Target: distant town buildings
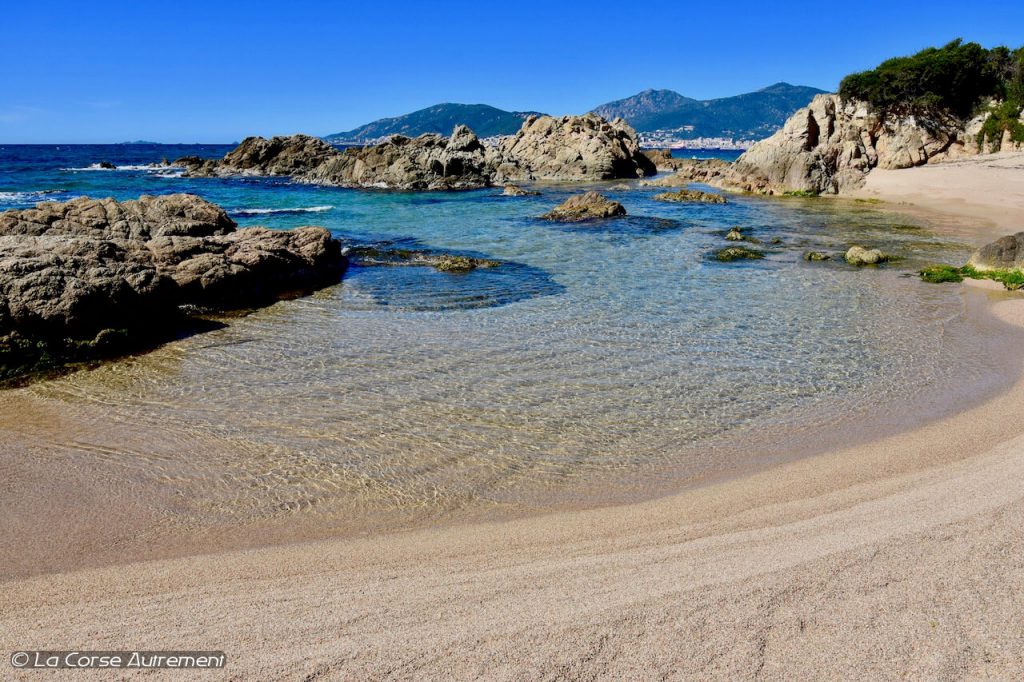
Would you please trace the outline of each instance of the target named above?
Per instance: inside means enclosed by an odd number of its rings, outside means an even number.
[[[746,140],[727,137],[685,137],[684,133],[692,133],[694,126],[685,126],[677,129],[639,132],[638,137],[640,145],[645,148],[701,149],[744,150],[748,149],[757,140]]]

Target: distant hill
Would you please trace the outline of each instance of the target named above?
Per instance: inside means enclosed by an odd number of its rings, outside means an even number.
[[[760,139],[774,133],[795,110],[808,104],[814,95],[825,91],[810,87],[778,83],[761,90],[731,97],[703,101],[686,97],[672,90],[646,90],[636,95],[599,106],[593,111],[610,120],[621,116],[640,132],[672,129],[676,138],[725,137],[737,139]],[[398,134],[414,137],[424,133],[437,133],[448,135],[457,124],[466,124],[480,137],[515,134],[527,116],[540,112],[510,112],[484,104],[443,103],[404,115],[377,120],[349,131],[335,133],[324,137],[328,142],[364,144]],[[692,130],[680,130],[692,125]]]
[[[323,137],[330,143],[364,143],[396,134],[415,136],[425,133],[440,133],[448,136],[457,124],[466,124],[480,137],[512,134],[519,130],[524,119],[535,112],[509,112],[484,104],[443,103],[401,116],[377,120],[350,131],[336,133]]]
[[[738,139],[760,139],[773,133],[798,109],[807,105],[814,96],[825,91],[816,88],[780,82],[755,92],[719,99],[699,100],[689,98],[671,90],[647,90],[630,97],[598,106],[593,111],[610,120],[620,116],[641,133],[659,130],[679,130],[692,125],[692,130],[679,131],[678,138],[727,137]]]

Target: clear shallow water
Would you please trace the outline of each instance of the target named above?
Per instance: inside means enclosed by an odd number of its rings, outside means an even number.
[[[474,253],[507,262],[502,267],[454,276],[419,267],[353,267],[340,286],[231,320],[224,329],[175,342],[155,351],[8,393],[0,424],[24,437],[33,452],[153,493],[151,503],[179,525],[273,520],[300,511],[352,526],[377,518],[430,518],[473,509],[527,509],[652,494],[704,477],[759,465],[752,453],[813,448],[822,433],[865,422],[880,430],[899,425],[889,416],[913,403],[934,411],[926,396],[947,393],[970,377],[972,385],[994,387],[1005,380],[965,313],[960,287],[927,285],[904,275],[925,261],[963,261],[970,250],[868,204],[733,197],[727,205],[674,205],[651,201],[656,188],[600,189],[626,205],[630,218],[568,227],[535,219],[578,188],[546,187],[540,197],[505,198],[498,189],[446,194],[361,192],[259,180],[184,179],[140,165],[189,153],[218,156],[229,148],[87,147],[59,150],[0,147],[0,209],[83,194],[131,199],[142,193],[193,191],[225,207],[241,225],[261,224],[280,229],[320,223],[352,243],[392,241],[402,245]],[[908,259],[897,267],[857,270],[838,263],[804,263],[807,248],[837,253],[854,243],[876,245]],[[722,264],[709,258],[733,224],[764,241],[765,260]],[[108,160],[124,170],[73,170]]]

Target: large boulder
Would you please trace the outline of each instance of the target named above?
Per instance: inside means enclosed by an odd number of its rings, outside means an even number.
[[[304,227],[289,231],[274,231],[263,228],[238,229],[222,209],[193,195],[169,195],[122,202],[81,198],[64,203],[46,202],[30,209],[0,213],[0,365],[10,365],[13,347],[29,362],[33,354],[58,354],[75,343],[92,341],[113,330],[133,330],[150,341],[155,333],[172,333],[182,305],[218,309],[255,306],[338,282],[346,264],[339,242],[321,227]]]
[[[1024,231],[1005,236],[980,248],[969,258],[969,264],[979,271],[1005,270],[1016,271],[1024,271]]]
[[[318,138],[299,134],[290,136],[276,136],[270,139],[256,136],[246,138],[238,147],[227,153],[223,159],[215,162],[194,157],[184,157],[175,161],[186,168],[186,173],[191,176],[215,176],[248,175],[269,176],[292,175],[303,173],[340,154],[338,149]]]
[[[620,119],[609,122],[593,113],[580,116],[531,116],[525,120],[520,130],[502,142],[498,151],[499,158],[498,175],[504,179],[519,180],[588,181],[643,177],[656,174],[655,164],[640,150],[635,131]]]
[[[493,169],[493,161],[490,153],[468,127],[459,124],[448,138],[435,134],[426,134],[413,138],[397,135],[380,144],[364,147],[351,148],[298,175],[300,181],[346,187],[409,190],[454,190],[479,188],[491,185]]]

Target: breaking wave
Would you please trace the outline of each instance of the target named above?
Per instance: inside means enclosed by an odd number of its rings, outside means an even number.
[[[238,209],[231,211],[231,215],[241,217],[271,215],[287,215],[309,213],[319,213],[333,210],[334,206],[325,205],[321,206],[286,208],[252,208]]]

